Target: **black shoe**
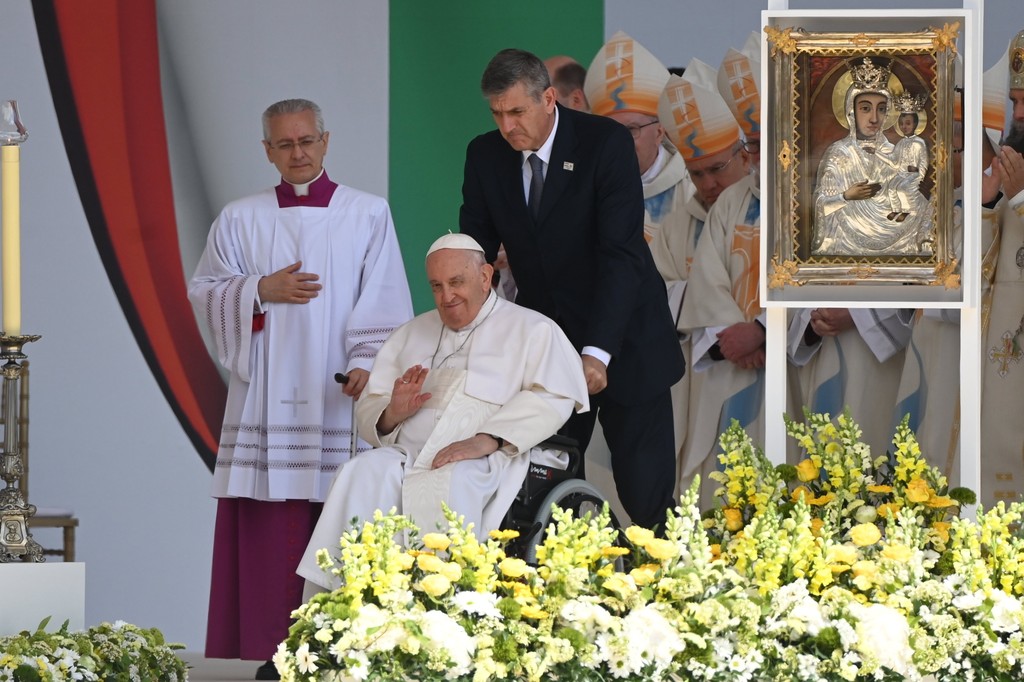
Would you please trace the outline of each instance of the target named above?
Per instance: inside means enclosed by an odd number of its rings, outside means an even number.
[[[268,661],[257,669],[255,677],[256,680],[281,680],[280,674],[277,671],[273,661]]]

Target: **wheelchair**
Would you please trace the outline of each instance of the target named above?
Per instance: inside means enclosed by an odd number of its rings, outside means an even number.
[[[501,525],[502,530],[514,530],[519,532],[519,537],[509,543],[507,554],[521,558],[531,565],[536,565],[537,546],[541,543],[552,520],[551,506],[557,504],[560,508],[571,510],[576,519],[588,513],[595,515],[601,512],[606,500],[598,489],[579,476],[584,456],[574,439],[556,434],[543,442],[538,447],[563,451],[568,455],[569,463],[564,470],[531,462],[525,479]],[[611,511],[611,524],[617,531],[622,527]]]

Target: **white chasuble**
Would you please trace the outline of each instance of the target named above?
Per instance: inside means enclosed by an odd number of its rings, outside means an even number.
[[[214,497],[244,497],[262,500],[301,499],[323,501],[337,468],[350,457],[352,405],[332,376],[358,368],[369,370],[378,349],[390,332],[411,317],[412,311],[404,267],[387,203],[381,198],[338,185],[326,207],[302,206],[280,208],[274,189],[228,204],[214,223],[204,252],[188,290],[199,320],[212,336],[219,360],[229,370],[229,392],[213,483]],[[306,304],[258,303],[258,280],[299,261],[303,272],[318,274],[322,290]],[[261,330],[253,327],[255,313],[263,313]]]

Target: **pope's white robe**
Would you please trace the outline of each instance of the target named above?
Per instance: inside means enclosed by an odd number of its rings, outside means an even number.
[[[743,369],[728,360],[713,361],[707,353],[717,341],[717,333],[735,324],[762,318],[759,300],[759,233],[760,201],[757,176],[749,175],[722,192],[711,210],[698,242],[679,324],[680,329],[691,334],[693,372],[687,436],[679,474],[684,484],[700,470],[706,483],[706,472],[717,467],[718,437],[736,418],[757,444],[764,442],[764,369],[755,370]],[[702,483],[702,504],[706,505],[713,487]]]
[[[693,194],[694,190],[681,155],[661,148],[658,153],[667,157],[657,175],[644,185],[645,223],[645,234],[657,267],[667,285],[670,310],[674,323],[678,323],[694,248],[707,215]],[[674,434],[678,471],[686,437],[690,400],[692,372],[688,371],[671,389]],[[691,351],[688,334],[681,334],[679,343],[688,367]]]
[[[848,406],[852,417],[863,430],[862,440],[870,446],[873,456],[883,454],[889,449],[893,434],[893,415],[904,359],[904,351],[911,335],[909,310],[903,315],[896,309],[849,309],[855,326],[835,336],[825,336],[811,346],[804,343],[804,335],[810,324],[811,309],[801,309],[791,320],[787,344],[791,363],[789,371],[798,373],[801,394],[812,412],[830,414],[834,419]],[[803,415],[790,415],[797,419]]]
[[[490,294],[473,323],[458,331],[444,327],[436,310],[425,313],[395,331],[379,352],[369,383],[357,407],[361,435],[376,449],[357,455],[340,470],[297,573],[311,582],[329,588],[335,580],[317,567],[315,555],[322,548],[334,549],[354,518],[367,521],[377,509],[386,511],[393,506],[416,522],[422,533],[434,531],[443,521],[441,502],[446,502],[482,535],[498,527],[525,478],[533,453],[546,458],[540,461],[551,464],[550,455],[534,447],[557,431],[575,410],[586,411],[589,403],[580,357],[558,326],[544,316]],[[386,435],[378,433],[377,422],[390,401],[395,380],[413,365],[432,367],[423,388],[433,396],[418,412]],[[431,469],[433,458],[441,448],[483,432],[505,440],[505,445],[490,455]]]
[[[991,281],[990,289],[982,295],[982,342],[981,459],[982,486],[978,501],[987,508],[999,501],[1008,502],[1019,498],[1024,490],[1024,420],[1021,399],[1024,394],[1024,355],[1021,350],[1024,340],[1024,332],[1018,335],[1024,316],[1024,191],[1014,197],[1002,199],[994,212],[983,211],[984,222],[998,218],[999,232],[985,255],[982,271],[983,282]]]
[[[206,247],[189,287],[189,295],[200,321],[212,332],[219,360],[230,372],[227,404],[213,482],[214,497],[242,497],[264,500],[296,499],[322,501],[340,464],[350,457],[352,405],[332,376],[358,368],[369,370],[378,349],[393,329],[413,317],[406,276],[388,204],[383,198],[338,185],[326,207],[299,206],[280,209],[274,188],[228,204],[213,224]],[[302,272],[317,273],[323,290],[306,304],[268,303],[259,306],[257,291],[258,280],[300,260]],[[252,331],[253,315],[261,309],[265,314],[263,331]]]

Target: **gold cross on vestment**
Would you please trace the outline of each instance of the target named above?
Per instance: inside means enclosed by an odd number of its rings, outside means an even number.
[[[1011,363],[1020,363],[1022,352],[1014,347],[1014,338],[1008,330],[1002,335],[1000,344],[991,348],[988,353],[988,360],[998,365],[997,373],[1001,377],[1005,377],[1009,371],[1009,367]]]

